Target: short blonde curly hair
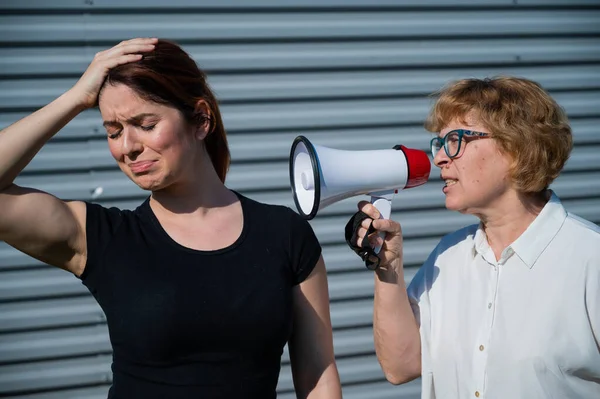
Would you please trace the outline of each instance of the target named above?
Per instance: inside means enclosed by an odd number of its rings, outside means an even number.
[[[528,79],[504,76],[482,79],[465,79],[450,83],[436,94],[437,99],[425,123],[425,128],[432,132],[439,132],[454,120],[465,122],[470,116],[487,128],[503,152],[512,158],[511,175],[515,189],[525,193],[538,193],[544,191],[560,173],[569,157],[573,146],[571,129],[565,112],[539,84]]]

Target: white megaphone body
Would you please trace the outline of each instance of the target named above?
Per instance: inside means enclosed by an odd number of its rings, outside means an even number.
[[[428,180],[431,168],[430,159],[424,151],[408,148],[398,145],[390,149],[350,151],[330,148],[313,144],[305,136],[298,136],[294,141],[291,148],[289,169],[291,185],[295,204],[301,216],[308,220],[314,218],[321,209],[341,200],[358,195],[369,195],[373,204],[379,211],[382,218],[390,219],[392,198],[400,190],[421,185]],[[379,252],[380,248],[375,248],[375,253]]]

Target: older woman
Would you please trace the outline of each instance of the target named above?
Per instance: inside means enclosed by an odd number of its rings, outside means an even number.
[[[113,348],[113,384],[108,398],[236,398],[275,398],[283,348],[288,341],[293,375],[298,398],[341,398],[341,390],[333,352],[326,273],[320,246],[309,224],[288,208],[262,204],[228,189],[224,183],[229,164],[229,152],[224,128],[215,97],[194,61],[177,44],[155,39],[133,39],[98,54],[75,86],[52,103],[3,130],[0,134],[0,238],[16,248],[51,265],[65,269],[81,279],[105,312]],[[63,201],[46,193],[14,185],[12,181],[51,137],[80,112],[98,104],[106,131],[110,152],[123,172],[140,187],[152,193],[134,212],[77,201]]]
[[[374,335],[378,359],[389,381],[397,385],[422,375],[422,398],[600,398],[600,228],[566,211],[559,199],[548,187],[559,174],[569,156],[572,146],[571,131],[565,114],[552,98],[535,82],[519,78],[499,77],[485,80],[469,79],[456,82],[442,90],[426,122],[426,128],[438,135],[430,142],[435,164],[441,169],[446,208],[479,217],[480,224],[463,228],[444,237],[430,255],[406,290],[402,262],[402,238],[400,225],[394,221],[378,220],[378,213],[370,204],[362,203],[358,207],[373,218],[373,228],[387,232],[384,243],[376,234],[369,236],[372,245],[383,244],[375,280]],[[366,218],[358,232],[360,245],[371,220]]]

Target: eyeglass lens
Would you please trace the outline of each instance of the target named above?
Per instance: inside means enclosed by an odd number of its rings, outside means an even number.
[[[434,158],[442,147],[442,142],[445,147],[447,154],[450,158],[457,156],[460,149],[460,144],[461,138],[458,132],[452,131],[446,135],[443,139],[439,138],[433,140],[432,143],[432,148],[431,148]]]

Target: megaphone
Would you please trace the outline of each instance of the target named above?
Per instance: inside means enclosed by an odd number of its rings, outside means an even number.
[[[428,155],[423,151],[398,145],[390,149],[354,151],[335,149],[313,144],[305,136],[297,136],[293,142],[290,153],[289,168],[290,180],[295,204],[300,215],[309,220],[315,217],[320,210],[336,202],[358,195],[371,195],[371,202],[379,211],[382,218],[389,219],[391,212],[391,203],[394,196],[400,190],[419,186],[425,183],[429,177],[431,165]],[[380,252],[378,247],[376,253]]]

